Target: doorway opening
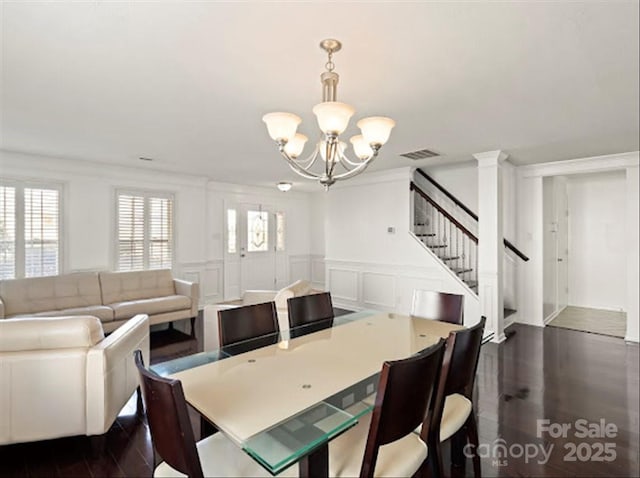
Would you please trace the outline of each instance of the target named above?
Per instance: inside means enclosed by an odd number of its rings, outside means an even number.
[[[544,263],[544,315],[546,325],[624,338],[626,330],[626,238],[626,180],[624,171],[603,172],[543,178]]]

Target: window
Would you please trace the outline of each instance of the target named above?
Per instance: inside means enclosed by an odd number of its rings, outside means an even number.
[[[59,273],[60,265],[60,186],[42,186],[19,182],[0,184],[0,279],[7,279],[55,275]]]
[[[116,270],[123,271],[171,268],[173,261],[173,197],[167,194],[146,192],[137,192],[119,191],[117,195],[117,259]]]
[[[227,253],[231,254],[235,254],[237,251],[237,214],[235,209],[227,209]]]
[[[257,211],[249,210],[247,213],[247,248],[248,252],[261,252],[268,251],[269,234],[268,221],[269,212],[263,211]]]

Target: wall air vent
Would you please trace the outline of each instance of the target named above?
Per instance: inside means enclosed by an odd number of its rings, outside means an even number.
[[[440,156],[440,154],[430,150],[426,149],[421,149],[423,150],[419,150],[406,153],[399,155],[409,159],[416,160],[430,158]]]

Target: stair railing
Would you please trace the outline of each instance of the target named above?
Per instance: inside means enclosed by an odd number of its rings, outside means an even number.
[[[414,234],[470,288],[477,293],[477,263],[478,259],[477,252],[478,238],[427,194],[418,187],[415,183],[411,182],[410,188],[414,195]]]
[[[415,171],[432,184],[461,210],[474,220],[478,222],[478,216],[445,188],[421,169]],[[527,256],[513,245],[509,240],[503,239],[505,247],[510,250],[525,262],[530,260]]]

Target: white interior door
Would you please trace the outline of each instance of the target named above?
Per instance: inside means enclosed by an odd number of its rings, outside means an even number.
[[[557,242],[557,254],[556,258],[557,264],[557,311],[560,311],[568,305],[568,259],[569,237],[568,214],[569,216],[568,206],[567,185],[565,177],[559,177],[556,183],[556,211],[558,228],[556,236]]]
[[[240,277],[241,291],[260,289],[275,289],[277,285],[276,274],[276,264],[275,241],[276,234],[275,213],[267,206],[251,204],[245,204],[240,206],[239,226],[240,242],[239,254],[240,258]]]

